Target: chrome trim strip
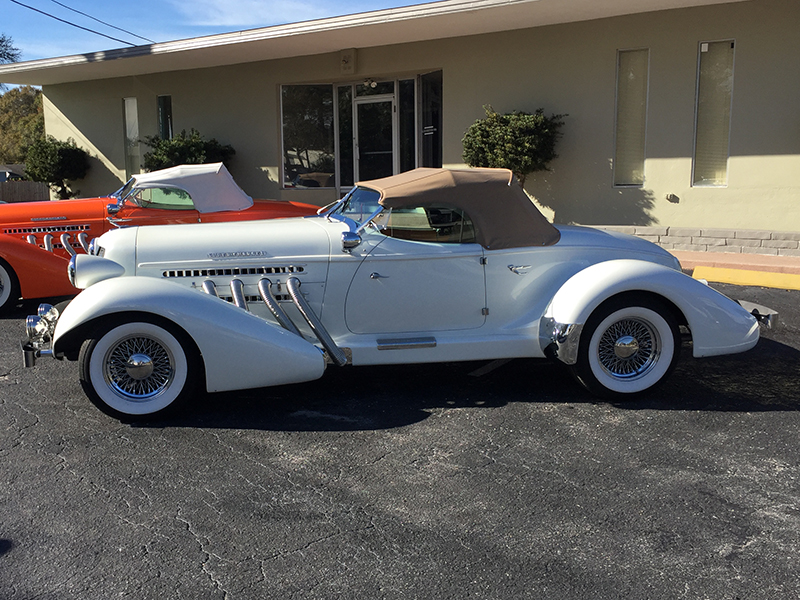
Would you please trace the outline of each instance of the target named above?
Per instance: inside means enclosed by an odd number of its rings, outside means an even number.
[[[242,281],[235,278],[231,280],[230,285],[234,303],[237,307],[241,308],[247,311],[249,310],[246,299],[244,295],[244,285]]]
[[[60,237],[60,241],[65,250],[73,257],[76,253],[75,249],[72,246],[70,242],[70,234],[66,233],[62,233]]]
[[[202,288],[204,292],[214,297],[218,297],[218,295],[215,284],[212,280],[204,280],[202,283]]]
[[[287,287],[294,303],[300,311],[302,315],[309,325],[313,332],[327,352],[333,362],[339,366],[344,366],[347,362],[347,357],[344,351],[339,348],[325,329],[322,323],[303,296],[300,290],[301,281],[295,277],[290,277],[287,282]]]
[[[271,292],[271,287],[272,283],[270,279],[266,278],[261,278],[257,284],[258,290],[263,301],[279,324],[283,328],[302,337],[301,333],[295,325],[286,314],[275,299]]]
[[[420,337],[416,338],[381,339],[377,339],[377,350],[402,350],[409,349],[432,348],[437,347],[437,340],[433,337]]]

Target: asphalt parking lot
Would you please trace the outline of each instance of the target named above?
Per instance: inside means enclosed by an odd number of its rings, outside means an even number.
[[[25,317],[39,304],[28,302],[0,322],[0,600],[118,598],[286,599],[290,598],[573,599],[755,599],[800,598],[800,292],[719,286],[725,293],[779,309],[783,323],[748,354],[710,359],[686,358],[662,388],[634,402],[615,404],[592,399],[559,367],[546,361],[516,360],[480,374],[475,363],[374,368],[331,368],[320,381],[294,386],[206,396],[182,416],[150,424],[122,424],[95,410],[78,387],[76,364],[44,360],[34,369],[22,369],[18,345]]]

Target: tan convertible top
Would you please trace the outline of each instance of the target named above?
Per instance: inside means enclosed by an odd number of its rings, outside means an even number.
[[[390,208],[444,204],[460,208],[469,215],[476,229],[477,241],[488,250],[533,246],[545,246],[555,244],[560,238],[560,232],[545,219],[518,184],[511,171],[504,169],[470,169],[458,170],[427,168],[419,168],[397,175],[375,180],[359,182],[358,186],[375,190],[381,194],[380,205]]]

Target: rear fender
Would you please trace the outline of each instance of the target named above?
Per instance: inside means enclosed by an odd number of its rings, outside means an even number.
[[[598,263],[584,269],[567,280],[554,296],[542,321],[541,343],[545,346],[555,341],[549,332],[555,325],[564,336],[570,328],[574,339],[561,341],[570,357],[558,356],[572,365],[581,328],[595,309],[609,298],[628,292],[646,292],[660,297],[679,310],[678,320],[686,324],[692,335],[694,357],[699,357],[742,352],[752,348],[759,339],[759,328],[756,319],[735,302],[710,287],[678,271],[659,264],[639,260],[621,259]]]
[[[147,277],[120,277],[102,281],[81,292],[67,307],[59,318],[54,334],[52,348],[55,356],[74,356],[84,339],[91,337],[93,325],[99,319],[121,313],[152,313],[168,320],[180,327],[192,338],[202,355],[206,374],[206,387],[209,392],[245,389],[301,382],[319,378],[325,370],[325,360],[321,350],[304,339],[214,296],[165,280]]]

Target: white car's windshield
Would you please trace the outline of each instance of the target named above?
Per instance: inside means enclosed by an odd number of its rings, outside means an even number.
[[[379,202],[380,196],[379,192],[364,188],[354,188],[332,212],[332,214],[337,214],[349,218],[361,225],[371,216],[381,208]]]

